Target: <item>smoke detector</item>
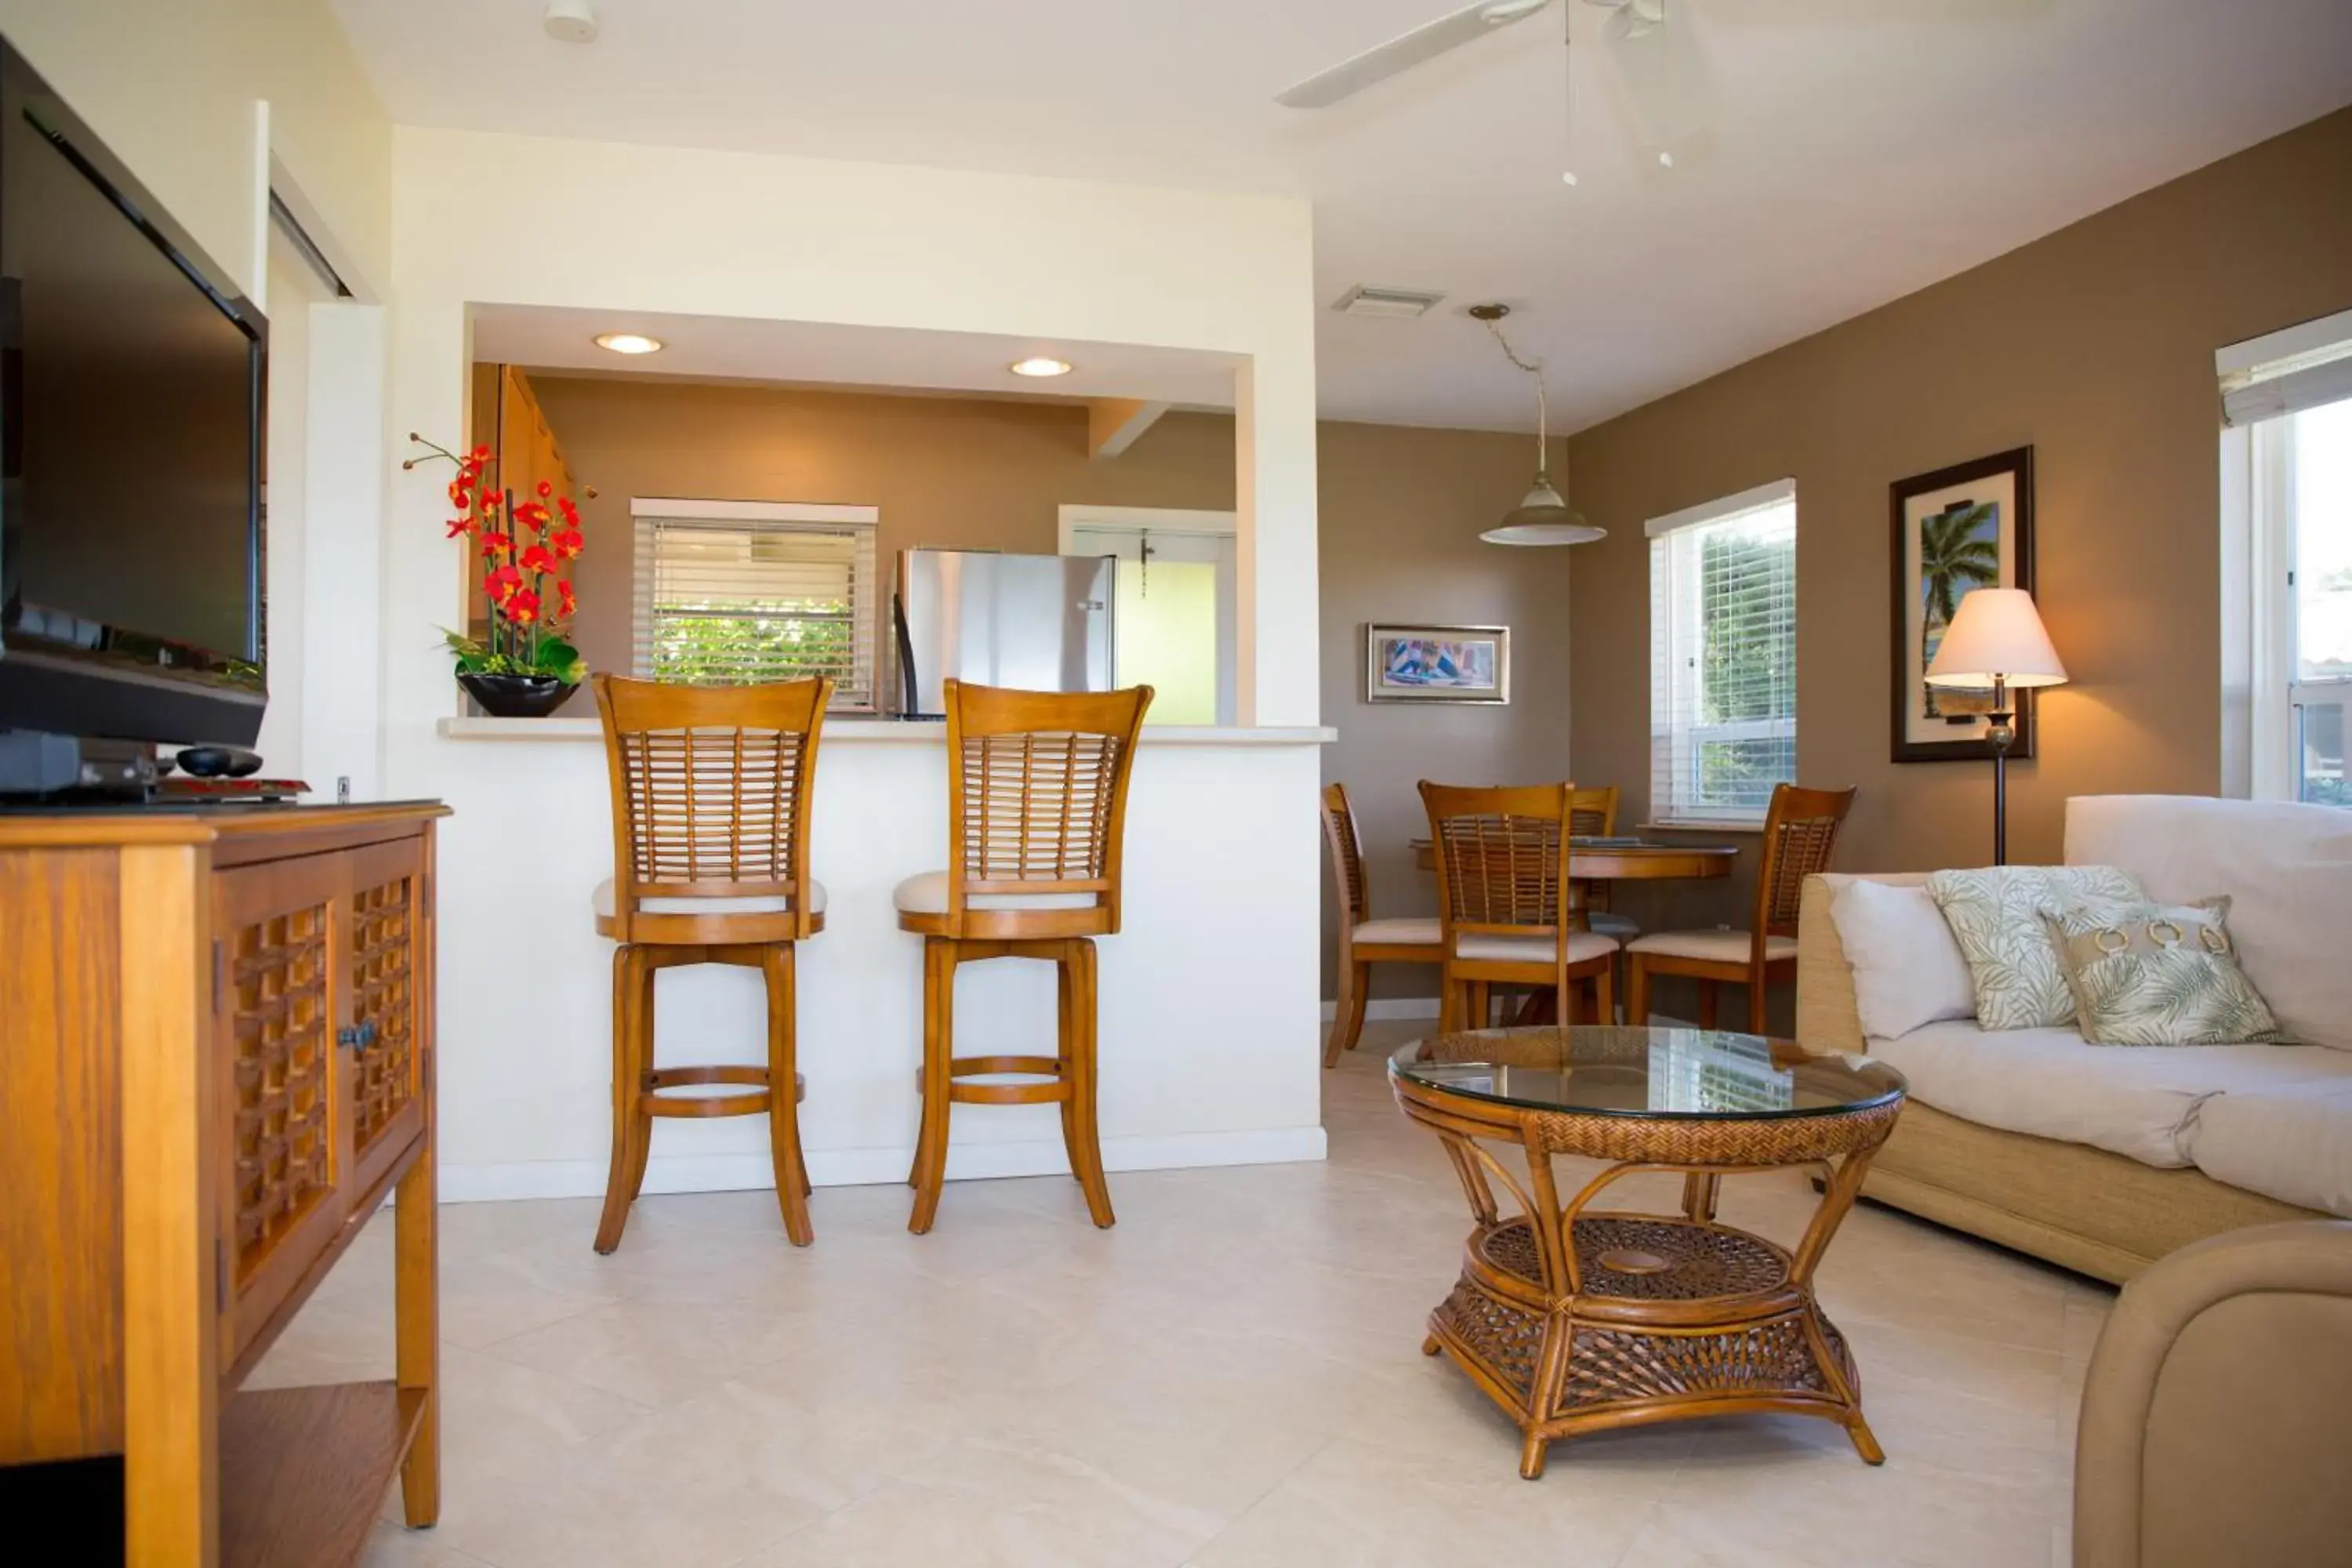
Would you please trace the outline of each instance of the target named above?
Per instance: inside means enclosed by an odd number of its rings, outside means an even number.
[[[1332,307],[1339,313],[1389,319],[1416,319],[1424,315],[1445,297],[1441,292],[1358,285],[1349,289]]]
[[[569,43],[586,44],[594,40],[598,33],[598,24],[588,0],[548,0],[543,19],[543,28],[551,37]]]

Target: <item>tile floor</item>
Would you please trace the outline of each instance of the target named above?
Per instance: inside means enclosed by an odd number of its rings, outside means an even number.
[[[616,1256],[593,1255],[593,1201],[454,1205],[444,1211],[445,1514],[433,1531],[379,1525],[368,1568],[1302,1568],[1485,1564],[1608,1568],[2067,1564],[2073,1419],[2084,1365],[2111,1299],[2107,1290],[1891,1213],[1864,1207],[1853,1215],[1823,1267],[1822,1299],[1855,1344],[1885,1467],[1866,1468],[1834,1426],[1791,1417],[1749,1417],[1599,1436],[1557,1447],[1542,1481],[1517,1479],[1516,1432],[1455,1370],[1419,1353],[1423,1317],[1453,1280],[1467,1215],[1434,1140],[1396,1113],[1380,1072],[1381,1049],[1419,1031],[1387,1024],[1326,1081],[1329,1163],[1114,1175],[1120,1225],[1097,1233],[1066,1178],[954,1184],[929,1237],[907,1235],[903,1187],[820,1189],[813,1250],[789,1248],[764,1193],[645,1199]],[[378,1222],[271,1353],[257,1380],[293,1383],[389,1374],[389,1224]],[[1811,1196],[1796,1176],[1730,1183],[1727,1217],[1792,1237]]]

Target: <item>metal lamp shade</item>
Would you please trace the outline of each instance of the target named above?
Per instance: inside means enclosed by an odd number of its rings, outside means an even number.
[[[1591,525],[1571,510],[1542,473],[1518,506],[1505,516],[1497,525],[1479,535],[1487,543],[1518,546],[1556,546],[1591,542],[1606,537],[1606,530]]]

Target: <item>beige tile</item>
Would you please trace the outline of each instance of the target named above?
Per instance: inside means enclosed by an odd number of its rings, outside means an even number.
[[[1114,1175],[1120,1226],[1096,1231],[1066,1176],[953,1184],[931,1236],[908,1235],[903,1185],[819,1190],[814,1248],[790,1248],[766,1192],[645,1198],[614,1257],[593,1254],[595,1201],[457,1205],[443,1210],[445,1523],[429,1533],[378,1529],[370,1568],[808,1567],[1054,1568],[1459,1563],[1465,1560],[1656,1568],[2066,1563],[2072,1440],[2081,1378],[2113,1293],[1886,1210],[1857,1209],[1826,1258],[1822,1292],[1860,1358],[1865,1407],[1890,1461],[1867,1468],[1834,1424],[1782,1415],[1727,1417],[1556,1444],[1543,1480],[1518,1479],[1517,1428],[1454,1366],[1418,1353],[1427,1314],[1452,1284],[1469,1218],[1437,1141],[1397,1112],[1381,1070],[1387,1050],[1426,1026],[1386,1024],[1325,1081],[1329,1163]],[[264,1383],[384,1375],[390,1367],[390,1219],[379,1215],[261,1366]],[[1801,1231],[1816,1200],[1799,1173],[1730,1183],[1723,1217],[1785,1240]],[[1673,1180],[1625,1183],[1609,1200],[1673,1204]],[[1563,1160],[1571,1185],[1598,1167]]]
[[[1199,1568],[1454,1568],[1470,1560],[1495,1568],[1614,1568],[1672,1473],[1683,1442],[1654,1433],[1607,1435],[1556,1453],[1546,1478],[1531,1484],[1517,1477],[1516,1444],[1507,1452],[1440,1458],[1342,1438],[1324,1448],[1190,1559]]]

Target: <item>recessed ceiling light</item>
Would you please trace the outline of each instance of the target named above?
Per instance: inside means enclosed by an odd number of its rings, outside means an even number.
[[[633,332],[610,332],[597,335],[593,341],[596,345],[614,353],[631,355],[646,354],[660,351],[665,345],[662,341],[647,335]]]
[[[1013,374],[1034,378],[1052,378],[1069,374],[1074,367],[1069,362],[1045,356],[1034,356],[1012,363],[1008,368]]]

